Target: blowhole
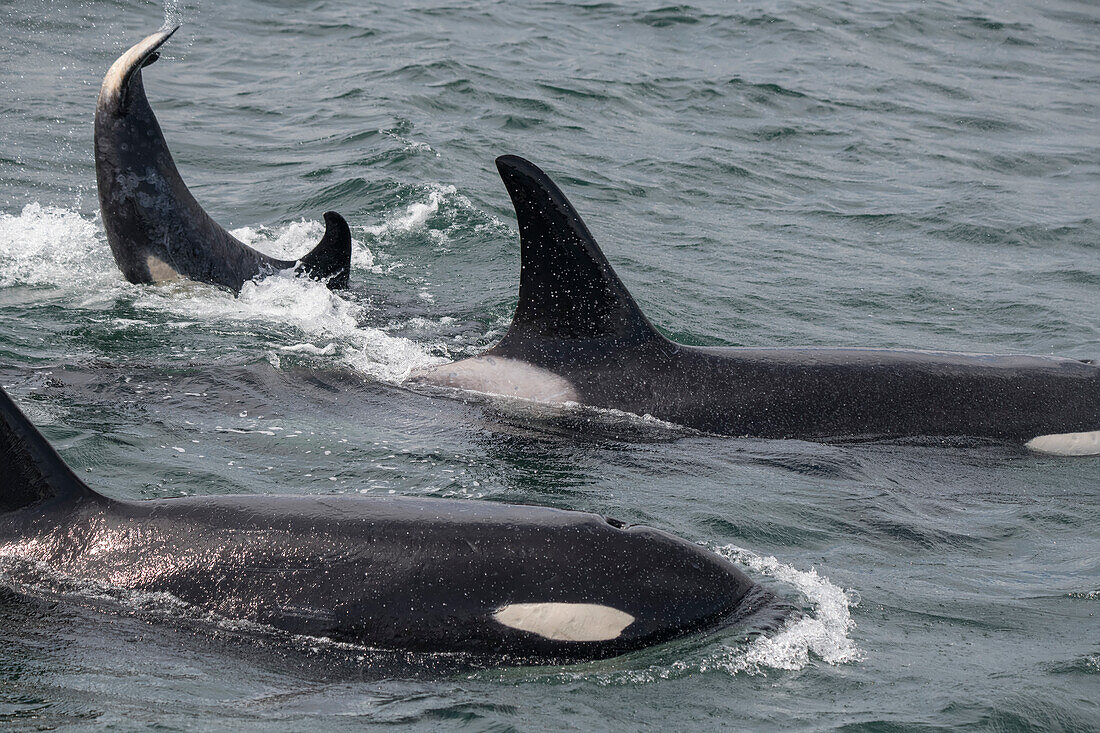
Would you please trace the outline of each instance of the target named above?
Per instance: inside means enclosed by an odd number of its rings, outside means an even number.
[[[607,524],[617,529],[622,529],[626,527],[627,523],[623,521],[610,517],[604,517]]]

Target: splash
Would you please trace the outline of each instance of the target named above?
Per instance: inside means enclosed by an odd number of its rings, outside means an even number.
[[[25,206],[19,215],[0,214],[0,285],[47,285],[92,279],[103,282],[113,266],[105,239],[99,237],[99,230],[95,222],[74,211],[32,203]]]
[[[170,313],[183,320],[207,323],[230,323],[256,327],[269,350],[268,361],[278,368],[281,364],[280,353],[321,359],[330,364],[335,363],[382,381],[399,382],[413,369],[443,363],[444,359],[432,355],[427,347],[375,328],[359,326],[365,315],[365,307],[352,299],[343,297],[323,285],[287,271],[245,283],[237,297],[222,289],[189,283],[142,289],[135,306]],[[300,221],[278,228],[245,228],[234,230],[233,235],[250,245],[279,257],[290,258],[310,249],[323,234],[323,226],[317,222]],[[357,267],[356,259],[366,267],[375,268],[373,254],[365,246],[353,240],[353,267]],[[287,334],[283,326],[290,326],[294,331]]]
[[[426,200],[414,202],[406,206],[404,212],[392,214],[380,224],[362,227],[363,232],[376,240],[396,239],[411,233],[422,233],[437,246],[445,246],[450,240],[452,232],[472,230],[476,235],[510,232],[508,225],[499,219],[482,211],[467,197],[459,193],[455,186],[429,182],[418,188],[426,193]]]
[[[702,672],[713,668],[735,673],[765,674],[767,669],[797,670],[807,666],[813,656],[833,665],[859,661],[863,656],[848,635],[855,626],[849,610],[860,602],[857,592],[838,587],[812,569],[803,571],[782,563],[772,556],[764,557],[743,548],[729,545],[715,549],[719,554],[745,566],[755,573],[773,578],[795,588],[813,607],[801,616],[788,621],[780,631],[772,636],[756,638],[745,650],[728,649],[702,665]]]
[[[428,190],[428,200],[424,202],[415,202],[407,206],[405,213],[391,218],[380,225],[365,227],[365,231],[379,238],[391,236],[395,234],[416,231],[424,227],[429,218],[438,212],[441,205],[447,197],[457,195],[457,189],[452,185],[445,185],[433,184]]]
[[[91,311],[99,322],[105,315],[114,329],[195,326],[209,328],[230,323],[253,331],[258,340],[257,348],[278,368],[280,352],[344,366],[383,381],[399,382],[412,369],[443,363],[444,359],[432,355],[430,348],[374,328],[360,326],[367,309],[351,295],[342,297],[321,284],[286,272],[245,284],[239,296],[217,287],[184,281],[153,286],[128,284],[118,272],[101,226],[96,220],[72,210],[31,203],[16,215],[0,214],[0,286],[46,287],[63,296],[64,309],[78,311],[82,321]],[[290,260],[314,247],[325,231],[320,222],[302,220],[278,227],[239,228],[232,233],[248,245]],[[353,268],[383,274],[369,248],[353,238]],[[139,319],[117,313],[118,305],[130,303],[145,314]]]
[[[259,249],[272,256],[286,260],[295,260],[316,245],[324,235],[325,227],[321,221],[303,219],[281,227],[244,227],[232,230],[231,234],[244,243]],[[353,229],[352,248],[352,261],[353,269],[369,270],[376,274],[382,274],[383,270],[376,262],[373,252],[363,243],[355,237]]]
[[[164,19],[163,28],[168,28],[182,24],[185,20],[184,13],[184,0],[164,0],[163,4],[164,10]]]

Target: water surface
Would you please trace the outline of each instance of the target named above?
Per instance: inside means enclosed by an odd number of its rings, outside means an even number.
[[[565,189],[650,319],[674,339],[706,345],[868,345],[1100,357],[1100,135],[1100,13],[1090,2],[894,2],[498,3],[240,3],[29,0],[0,10],[0,381],[86,480],[107,495],[128,499],[233,493],[395,494],[520,502],[595,511],[673,531],[725,554],[798,611],[781,631],[761,636],[735,627],[590,665],[442,673],[317,640],[291,639],[191,614],[149,598],[104,598],[85,588],[48,588],[9,569],[0,584],[0,722],[5,727],[322,729],[711,730],[1090,730],[1100,727],[1096,690],[1100,674],[1100,466],[1095,459],[1056,460],[995,443],[821,444],[704,437],[638,417],[419,395],[398,386],[410,368],[475,354],[503,335],[516,300],[519,246],[511,207],[491,161],[506,152],[541,164]],[[130,286],[114,267],[98,217],[91,138],[96,90],[112,60],[167,19],[185,21],[144,80],[183,177],[210,213],[247,242],[281,257],[302,254],[322,236],[321,212],[341,210],[355,235],[353,290],[335,296],[319,285],[277,276],[232,295],[203,285]]]

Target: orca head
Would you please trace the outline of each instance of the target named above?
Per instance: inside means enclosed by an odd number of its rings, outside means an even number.
[[[493,610],[492,620],[522,635],[527,644],[568,657],[592,657],[607,656],[639,648],[712,626],[742,611],[742,601],[756,585],[729,561],[695,544],[653,528],[605,520],[604,528],[594,526],[601,518],[593,517],[585,531],[589,544],[572,548],[571,554],[582,558],[568,567],[569,580],[557,586],[529,587],[526,593]]]
[[[635,621],[623,630],[623,641],[638,645],[646,645],[715,624],[738,611],[744,598],[756,585],[752,580],[726,559],[699,545],[648,526],[636,525],[618,530],[630,539],[631,551],[623,563],[623,577],[635,575],[629,586],[621,591],[625,593],[632,589],[633,596],[621,609],[635,617]]]

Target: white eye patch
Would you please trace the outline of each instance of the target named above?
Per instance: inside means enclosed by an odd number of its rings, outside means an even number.
[[[633,616],[617,609],[605,605],[584,603],[552,603],[528,603],[510,604],[499,609],[493,615],[495,620],[508,627],[540,635],[550,640],[585,642],[610,640],[619,637],[623,630],[636,620]]]

